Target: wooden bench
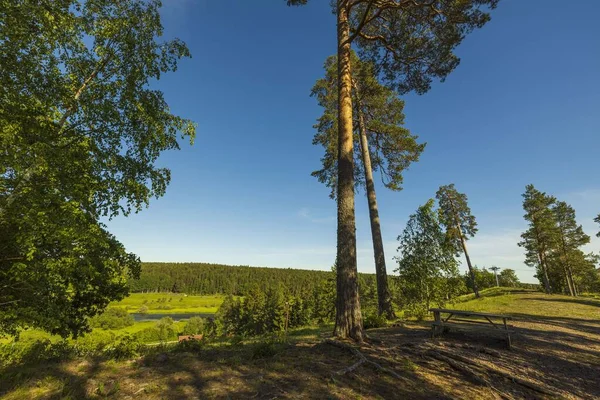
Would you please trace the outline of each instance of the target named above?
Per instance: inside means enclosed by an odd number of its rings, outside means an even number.
[[[451,328],[455,328],[461,330],[475,330],[502,335],[506,340],[508,348],[511,349],[511,339],[510,334],[514,332],[511,328],[513,327],[506,322],[512,319],[510,316],[469,311],[445,309],[435,308],[430,309],[434,316],[434,321],[432,324],[432,337],[439,333],[443,333]],[[446,318],[442,318],[442,314],[448,314]]]

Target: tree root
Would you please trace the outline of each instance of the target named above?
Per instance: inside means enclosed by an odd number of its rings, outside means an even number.
[[[336,340],[330,339],[325,339],[324,343],[343,349],[350,352],[354,355],[359,358],[359,361],[352,365],[336,372],[337,375],[343,375],[354,370],[364,363],[368,364],[372,366],[381,371],[393,376],[398,379],[401,379],[401,376],[395,372],[389,369],[384,367],[377,363],[368,359],[357,349],[345,343]]]
[[[403,348],[404,351],[422,356],[427,356],[445,362],[455,369],[461,371],[474,379],[474,380],[491,387],[490,383],[479,375],[471,368],[466,366],[469,365],[485,372],[502,376],[502,377],[536,392],[552,396],[556,395],[557,391],[551,389],[537,383],[514,376],[509,373],[502,370],[491,368],[461,355],[450,352],[440,348],[429,348],[420,352],[407,348]]]

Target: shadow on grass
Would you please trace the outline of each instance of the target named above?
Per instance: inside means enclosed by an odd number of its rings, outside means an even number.
[[[600,307],[600,300],[587,299],[581,298],[568,298],[560,297],[562,298],[540,297],[532,297],[528,298],[524,298],[520,300],[527,301],[539,301],[554,302],[573,303],[590,306],[596,307]]]
[[[128,361],[115,361],[96,359],[81,359],[37,365],[17,365],[0,370],[0,397],[9,399],[34,398],[57,399],[83,399],[95,397],[162,399],[232,398],[241,399],[304,398],[326,399],[353,398],[362,397],[428,399],[432,398],[445,399],[450,398],[444,389],[422,378],[412,370],[403,368],[401,364],[391,364],[387,366],[401,376],[400,380],[365,365],[343,375],[335,373],[353,364],[358,360],[347,351],[330,345],[315,341],[294,343],[277,343],[270,347],[261,342],[243,345],[223,345],[217,348],[200,349],[196,351],[178,352],[171,349],[163,353],[152,354]],[[387,360],[381,359],[380,363],[385,364]]]

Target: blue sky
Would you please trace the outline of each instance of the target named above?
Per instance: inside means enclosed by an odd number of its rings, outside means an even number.
[[[321,110],[309,95],[313,82],[322,76],[324,59],[335,52],[335,20],[326,0],[312,0],[307,7],[287,8],[283,0],[236,1],[164,0],[163,14],[166,37],[179,37],[188,43],[194,58],[183,60],[177,72],[164,77],[158,84],[174,113],[193,119],[199,126],[194,147],[183,143],[181,151],[165,153],[158,162],[172,170],[172,182],[164,197],[153,201],[149,208],[136,215],[107,222],[110,230],[144,261],[189,261],[315,269],[329,269],[335,257],[335,203],[328,198],[329,191],[309,174],[319,166],[322,149],[312,145],[313,125]],[[515,269],[522,280],[533,282],[533,270],[523,264],[523,251],[516,245],[525,226],[520,196],[528,182],[572,204],[585,231],[593,237],[599,228],[591,219],[600,212],[600,185],[597,180],[600,142],[600,26],[597,22],[600,1],[578,0],[567,7],[558,0],[504,0],[493,13],[491,23],[467,37],[457,51],[463,61],[444,83],[435,83],[427,95],[405,95],[406,126],[428,143],[423,156],[406,172],[404,190],[398,193],[377,188],[389,273],[395,268],[396,240],[411,214],[444,184],[455,183],[459,190],[467,193],[480,233],[468,243],[473,261],[478,265]],[[360,272],[374,272],[366,197],[361,193],[356,199],[358,263]],[[594,237],[587,250],[600,252],[600,241]]]

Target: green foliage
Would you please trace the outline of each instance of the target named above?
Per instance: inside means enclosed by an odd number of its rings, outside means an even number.
[[[598,216],[593,220],[596,222],[600,224],[600,214],[598,214]],[[600,231],[595,235],[598,237],[600,237]]]
[[[477,224],[475,218],[471,212],[466,194],[458,192],[453,184],[442,186],[437,191],[436,195],[439,205],[440,222],[444,227],[446,231],[446,239],[447,243],[457,254],[462,252],[461,237],[466,240],[475,235],[477,231]]]
[[[449,247],[445,245],[445,236],[441,228],[438,218],[438,214],[434,208],[434,202],[432,198],[426,203],[419,207],[416,213],[411,215],[404,231],[398,238],[400,245],[398,249],[401,253],[401,257],[396,257],[401,291],[400,303],[415,316],[421,317],[425,315],[431,305],[441,306],[446,302],[458,294],[459,284],[457,264]]]
[[[359,114],[363,114],[373,172],[380,172],[384,185],[391,190],[401,190],[403,181],[403,171],[407,169],[411,163],[417,161],[426,144],[417,144],[417,137],[404,127],[404,101],[398,98],[397,93],[378,82],[376,72],[372,64],[360,60],[353,52],[351,56],[352,70],[352,78],[354,82],[353,103],[357,109],[354,114],[355,136],[355,148],[359,147]],[[334,198],[337,186],[338,85],[337,56],[330,56],[325,63],[326,76],[315,83],[311,95],[317,98],[319,104],[323,109],[323,114],[314,127],[317,131],[313,139],[313,144],[323,146],[326,154],[321,158],[322,168],[312,173],[320,182],[331,188],[330,197]],[[366,186],[363,161],[359,150],[354,152],[355,185],[357,189]]]
[[[520,281],[516,274],[516,272],[512,269],[504,269],[500,271],[499,276],[498,275],[500,285],[506,287],[519,287],[520,283]]]
[[[141,351],[144,347],[140,342],[138,338],[130,335],[122,336],[104,350],[104,355],[116,360],[126,359],[130,359],[135,357],[139,355]]]
[[[111,308],[107,308],[105,312],[92,318],[89,323],[92,328],[111,329],[119,329],[124,327],[133,325],[134,321],[133,317],[128,314],[126,310],[119,308],[109,307]]]
[[[385,83],[402,93],[413,91],[422,94],[428,90],[433,79],[444,79],[458,64],[460,59],[454,54],[454,50],[469,32],[486,24],[490,19],[489,11],[497,6],[499,0],[478,0],[444,1],[433,3],[429,1],[402,1],[398,0],[368,1],[346,1],[339,0],[330,2],[334,13],[349,12],[351,40],[359,49],[360,59],[372,62],[381,73]],[[308,0],[285,0],[289,6],[307,5]]]
[[[383,315],[379,315],[375,312],[366,312],[363,317],[363,328],[365,329],[378,328],[387,326],[387,318]]]
[[[162,151],[178,148],[178,136],[194,137],[195,127],[191,122],[171,113],[161,91],[149,89],[149,83],[176,69],[179,58],[189,56],[189,51],[181,40],[160,41],[163,32],[157,0],[97,1],[19,1],[0,0],[0,80],[3,94],[0,109],[0,148],[11,150],[0,152],[0,301],[0,333],[15,333],[23,327],[38,327],[64,336],[81,334],[88,329],[88,319],[102,311],[110,301],[123,298],[127,293],[126,277],[139,275],[139,259],[124,248],[98,219],[103,216],[111,217],[141,210],[153,196],[162,196],[170,179],[169,170],[154,165]]]
[[[581,225],[577,224],[575,211],[570,205],[536,189],[533,185],[528,185],[524,194],[523,206],[526,213],[524,217],[529,223],[529,227],[521,236],[523,240],[518,244],[526,249],[526,264],[537,268],[537,276],[544,285],[547,293],[556,292],[569,293],[575,295],[580,291],[585,291],[594,286],[597,279],[596,265],[598,261],[594,254],[584,254],[580,247],[590,242],[590,237],[584,233]]]
[[[205,330],[205,320],[200,317],[193,317],[188,319],[184,326],[184,327],[181,333],[183,335],[190,335],[203,334]]]

